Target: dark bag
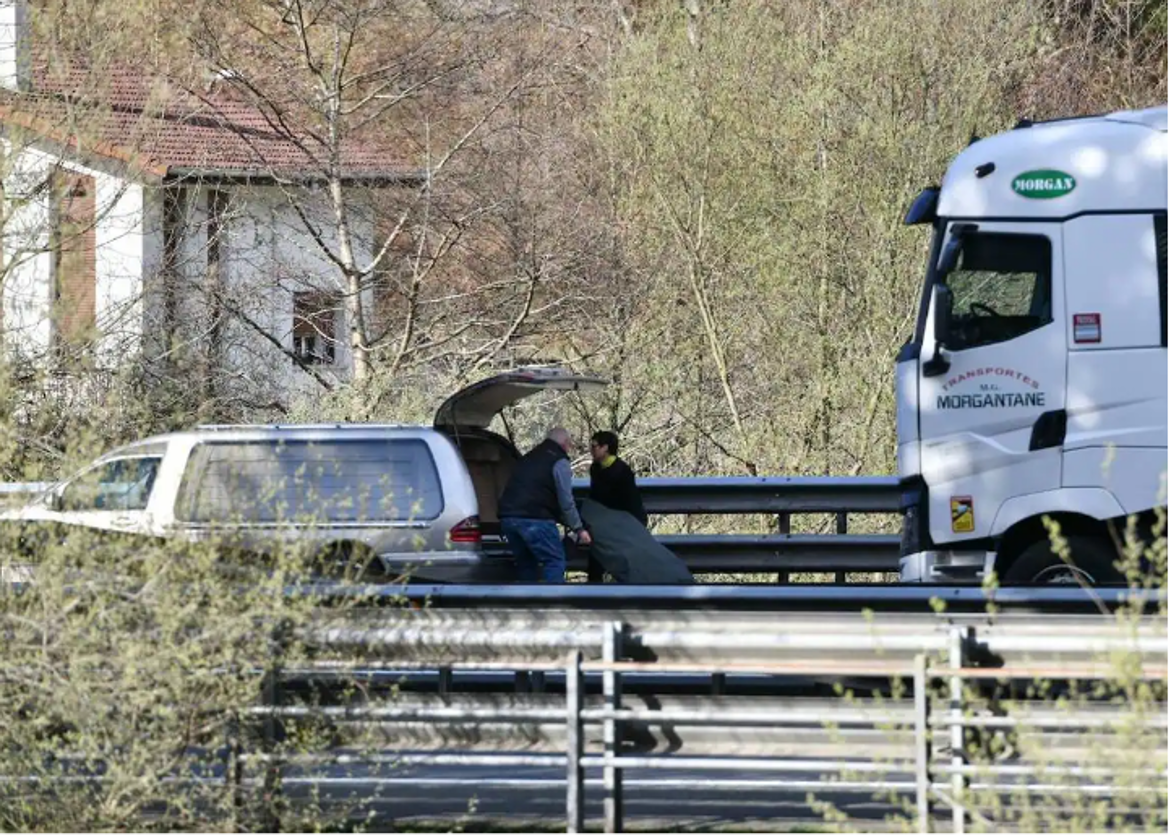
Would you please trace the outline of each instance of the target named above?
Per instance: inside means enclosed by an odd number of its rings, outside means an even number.
[[[687,567],[673,552],[658,542],[650,532],[632,515],[624,511],[613,510],[587,497],[579,502],[580,512],[593,540],[586,551],[619,583],[642,584],[692,584],[695,580]]]

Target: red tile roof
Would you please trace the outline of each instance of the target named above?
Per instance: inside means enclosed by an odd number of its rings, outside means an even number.
[[[101,74],[98,90],[85,67],[74,63],[65,71],[50,70],[48,62],[35,59],[30,93],[0,93],[0,122],[42,135],[81,154],[93,153],[129,162],[144,172],[158,176],[191,175],[320,178],[328,169],[328,147],[308,131],[281,122],[274,110],[253,105],[228,81],[220,80],[204,89],[185,88],[144,76],[129,68]],[[339,169],[344,177],[386,179],[414,178],[418,173],[400,156],[369,141],[343,139]]]

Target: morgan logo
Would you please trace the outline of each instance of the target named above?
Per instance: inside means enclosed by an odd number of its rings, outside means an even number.
[[[1013,178],[1012,189],[1016,194],[1029,199],[1051,199],[1063,196],[1073,191],[1076,187],[1076,179],[1064,171],[1048,169],[1042,169],[1024,172]]]

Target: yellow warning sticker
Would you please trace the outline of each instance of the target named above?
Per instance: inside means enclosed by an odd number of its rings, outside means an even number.
[[[974,528],[974,514],[971,496],[958,496],[950,499],[952,527],[953,532],[960,533],[972,532]]]

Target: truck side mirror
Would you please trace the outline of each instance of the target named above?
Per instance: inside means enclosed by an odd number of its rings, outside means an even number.
[[[946,346],[946,338],[950,334],[952,294],[944,284],[936,284],[932,287],[931,300],[933,329],[935,346],[932,358],[925,363],[923,369],[924,376],[937,376],[947,372],[950,367],[950,362],[943,356],[942,351]]]

